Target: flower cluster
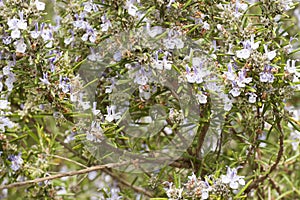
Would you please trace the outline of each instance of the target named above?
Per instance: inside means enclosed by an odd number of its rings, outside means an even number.
[[[174,187],[173,182],[167,182],[168,186],[165,190],[167,195],[171,199],[183,199],[187,198],[198,199],[227,199],[231,196],[232,192],[239,189],[240,187],[245,185],[244,176],[237,175],[237,168],[232,168],[228,167],[226,175],[221,175],[220,178],[216,178],[212,175],[207,176],[203,181],[200,176],[198,179],[194,173],[190,176],[188,176],[188,181],[184,185],[184,187],[178,188]]]

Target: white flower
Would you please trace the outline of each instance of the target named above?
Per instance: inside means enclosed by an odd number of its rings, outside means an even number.
[[[49,29],[43,29],[41,32],[41,37],[42,37],[44,41],[48,41],[53,39],[52,36],[52,31]]]
[[[207,75],[207,71],[204,70],[199,67],[193,67],[193,71],[191,72],[190,66],[186,65],[186,73],[187,71],[186,77],[188,82],[191,83],[195,83],[199,84],[203,82],[203,78]]]
[[[96,106],[97,108],[97,102],[93,102],[93,106],[92,111],[93,115],[96,116],[100,113],[100,110],[97,110]]]
[[[136,16],[136,13],[138,9],[136,6],[135,7],[131,1],[127,1],[126,3],[126,7],[128,11],[128,14],[132,16]]]
[[[292,141],[291,143],[292,147],[292,148],[295,152],[299,147],[300,137],[300,132],[295,130],[296,131],[292,131],[289,137]],[[289,126],[292,130],[294,128],[289,124]]]
[[[294,4],[293,1],[294,0],[279,0],[280,4],[283,6],[284,10],[287,10],[285,11],[292,9]]]
[[[21,154],[17,155],[11,155],[10,154],[9,159],[11,162],[11,169],[14,171],[20,170],[19,169],[23,163],[23,158],[22,160]]]
[[[236,81],[237,85],[240,87],[245,87],[246,85],[247,84],[251,82],[252,80],[252,78],[250,77],[246,78],[245,75],[246,77],[246,73],[245,69],[238,72],[238,77]]]
[[[89,36],[89,35],[90,34],[86,33],[80,38],[84,41],[87,41]]]
[[[11,38],[14,39],[20,38],[21,34],[20,30],[19,29],[15,29],[13,30],[12,30],[11,34]]]
[[[274,50],[270,52],[269,52],[266,44],[262,45],[264,46],[265,54],[267,57],[269,61],[270,59],[270,61],[274,59],[276,56],[276,50]]]
[[[45,3],[43,2],[41,2],[37,0],[35,1],[35,5],[37,9],[37,10],[41,11],[45,10]]]
[[[43,72],[43,78],[40,78],[40,81],[45,84],[48,85],[50,85],[51,84],[48,79],[48,75],[47,72]]]
[[[235,88],[231,89],[229,93],[232,94],[233,97],[235,97],[239,96],[241,92],[239,88],[237,87],[233,87]]]
[[[251,103],[255,103],[256,101],[256,97],[258,96],[254,93],[249,93],[249,100],[248,98],[250,104]]]
[[[7,24],[9,26],[9,30],[18,29],[18,26],[17,26],[19,19],[16,19],[15,17],[11,19],[8,19]]]
[[[207,96],[202,93],[201,94],[197,94],[194,96],[196,96],[199,103],[202,104],[206,104],[207,102]]]
[[[293,74],[297,72],[297,69],[295,65],[297,61],[298,60],[294,60],[288,59],[287,62],[285,69],[288,73]],[[291,66],[290,64],[291,61]]]
[[[232,170],[229,166],[227,169],[227,174],[225,175],[221,175],[221,178],[223,183],[227,184],[229,183],[230,188],[234,189],[238,189],[239,185],[245,185],[244,176],[238,176],[237,173],[237,169],[239,168],[232,168]]]
[[[26,44],[25,44],[23,39],[21,39],[19,40],[14,42],[15,48],[16,48],[16,52],[21,53],[25,53],[27,47]]]
[[[79,101],[80,105],[82,106],[83,110],[86,110],[90,108],[91,106],[90,107],[90,102],[88,101]]]
[[[206,22],[204,22],[203,25],[203,29],[208,30],[210,29],[210,25]]]
[[[114,105],[110,106],[107,106],[107,113],[109,114],[105,115],[105,120],[109,122],[112,122],[113,120],[117,120],[121,118],[121,116],[119,112],[117,113],[115,112],[116,108],[116,106]]]
[[[168,7],[170,7],[172,3],[176,2],[174,1],[176,0],[170,0],[167,6]]]
[[[236,75],[233,71],[233,68],[232,63],[230,63],[226,66],[228,67],[228,71],[223,73],[225,74],[227,79],[231,81],[235,80],[236,79]]]
[[[67,46],[68,45],[75,40],[73,39],[75,38],[71,37],[69,38],[65,38],[64,42]]]
[[[20,10],[19,15],[20,18],[17,23],[17,27],[22,30],[26,30],[27,28],[27,22],[26,21],[28,20],[24,20],[23,17],[23,12],[21,11]]]
[[[148,76],[150,76],[150,73],[145,72],[145,71],[142,67],[135,75],[135,77],[134,82],[140,85],[145,85],[147,84],[149,80]]]
[[[154,66],[153,67],[160,70],[166,69],[167,70],[171,70],[172,65],[172,61],[167,60],[166,56],[165,58],[164,56],[163,60],[158,60],[154,62]]]
[[[45,47],[50,48],[53,46],[53,41],[51,40],[52,41],[48,41],[46,45],[45,46]]]
[[[40,32],[38,31],[31,31],[30,34],[32,38],[36,39],[40,36]]]
[[[0,109],[9,109],[10,102],[6,100],[0,100]]]
[[[4,117],[0,116],[0,130],[3,132],[5,132],[5,127],[9,128],[13,128],[16,124],[11,121],[8,117]]]
[[[91,35],[90,34],[89,40],[92,44],[93,43],[95,42],[97,38],[96,33]]]
[[[151,28],[149,27],[150,25],[148,22],[149,25],[147,27],[147,32],[151,38],[155,37],[157,35],[161,34],[163,32],[162,27],[158,26],[155,26]]]
[[[259,41],[255,43],[254,40],[254,36],[252,33],[250,43],[251,49],[257,50],[256,49],[260,46],[258,45],[262,42],[260,41]]]
[[[250,57],[251,51],[248,49],[243,49],[241,50],[240,50],[236,52],[236,56],[241,59],[248,59]]]
[[[146,85],[148,81],[148,77],[144,75],[140,75],[142,76],[136,76],[135,80],[133,81],[136,83],[140,85]]]
[[[89,12],[91,12],[93,8],[93,4],[91,2],[88,2],[84,3],[84,11]]]
[[[105,15],[101,17],[101,20],[103,24],[99,25],[101,26],[101,31],[105,32],[108,31],[109,27],[111,27],[111,23],[110,20],[107,19]]]
[[[209,194],[207,190],[202,190],[202,194],[201,198],[204,200],[209,198]]]
[[[251,39],[249,40],[244,41],[243,44],[244,48],[243,49],[236,52],[236,56],[239,58],[244,59],[248,59],[250,57],[252,50],[256,50],[258,48],[261,41],[255,42],[254,41],[254,35],[251,35]]]
[[[164,39],[163,42],[166,48],[167,47],[169,49],[175,49],[175,47],[178,49],[182,49],[184,47],[184,43],[181,39],[177,38],[166,38],[168,39]]]
[[[13,83],[16,81],[15,74],[11,73],[8,75],[7,76],[7,77],[5,81],[5,85],[7,86],[7,90],[10,91],[12,91],[13,87]]]
[[[226,111],[230,111],[232,109],[233,105],[231,101],[226,101],[224,105],[224,110]]]

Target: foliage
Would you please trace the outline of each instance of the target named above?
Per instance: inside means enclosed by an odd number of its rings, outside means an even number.
[[[160,199],[267,199],[298,199],[300,195],[299,155],[300,127],[297,91],[299,90],[298,43],[296,22],[299,16],[297,4],[291,0],[232,1],[220,0],[153,0],[53,1],[45,3],[38,0],[0,0],[0,26],[1,34],[0,48],[0,149],[1,161],[0,178],[3,199]]]

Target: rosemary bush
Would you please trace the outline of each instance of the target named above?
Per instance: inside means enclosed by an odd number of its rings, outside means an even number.
[[[81,1],[0,0],[1,39],[0,44],[0,179],[1,199],[190,199],[300,199],[299,147],[300,137],[300,116],[297,93],[299,89],[298,36],[300,17],[298,3],[292,0],[189,0],[185,1],[173,0],[99,0]]]

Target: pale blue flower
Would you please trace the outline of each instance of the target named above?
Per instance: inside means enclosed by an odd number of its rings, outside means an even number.
[[[146,23],[146,28],[147,32],[151,38],[155,37],[155,36],[160,34],[164,31],[163,30],[161,26],[155,26],[151,28],[150,26],[151,26],[149,22]]]
[[[5,132],[5,127],[9,128],[13,128],[15,125],[16,124],[12,122],[9,118],[0,116],[0,130],[3,132]]]
[[[238,97],[241,93],[241,90],[240,89],[237,85],[235,81],[233,81],[232,84],[233,88],[228,92],[234,97]]]
[[[99,26],[101,26],[101,30],[104,32],[108,31],[108,29],[112,26],[110,20],[108,19],[107,18],[104,14],[101,18],[102,24]]]
[[[135,75],[135,77],[134,82],[140,85],[146,85],[148,82],[151,75],[151,72],[150,71],[148,72],[145,71],[144,68],[141,68]]]
[[[79,14],[76,14],[74,15],[76,20],[73,22],[73,26],[80,29],[86,29],[86,28],[88,24],[88,22],[84,21],[84,16],[83,14],[77,15]]]
[[[127,0],[126,2],[125,9],[127,9],[129,15],[134,16],[136,16],[136,14],[138,10],[138,8],[134,5],[133,4],[131,0]]]
[[[72,42],[74,41],[74,32],[71,30],[68,31],[71,33],[71,37],[65,38],[64,40],[64,44],[68,45]]]
[[[7,35],[7,34],[5,31],[4,34],[2,38],[2,42],[6,45],[11,44],[12,40],[12,37]]]
[[[97,33],[92,27],[88,25],[86,28],[86,33],[80,38],[84,41],[87,41],[89,39],[90,42],[93,43],[96,41]]]
[[[41,11],[45,10],[45,3],[38,0],[34,0],[36,1],[34,2],[37,9],[37,10]]]
[[[87,2],[85,2],[83,3],[84,7],[84,11],[88,12],[88,13],[92,11],[92,9],[95,13],[96,12],[100,9],[98,9],[98,5],[93,3],[93,1],[91,0]]]
[[[59,88],[63,90],[62,91],[65,93],[68,93],[69,92],[71,87],[69,83],[70,79],[69,81],[69,78],[60,76],[59,83]]]
[[[250,56],[253,50],[255,50],[259,47],[260,41],[256,42],[254,40],[254,35],[251,35],[251,39],[249,40],[247,40],[243,42],[243,46],[244,48],[236,52],[236,56],[241,59],[248,59]]]
[[[10,73],[9,75],[8,73],[6,80],[5,79],[5,84],[7,88],[8,91],[12,91],[13,87],[13,83],[16,81],[15,74],[14,73]]]
[[[252,78],[250,77],[246,78],[246,70],[244,69],[238,72],[238,80],[237,78],[236,82],[239,87],[245,87],[246,85],[247,84],[251,82],[252,80]]]
[[[24,43],[24,39],[23,38],[19,40],[14,42],[15,47],[16,51],[16,52],[21,53],[25,53],[26,49],[27,49],[27,45]]]
[[[24,19],[24,16],[22,11],[19,11],[19,18],[20,18],[17,22],[17,28],[22,30],[26,30],[27,28],[27,20]]]
[[[259,74],[260,76],[260,81],[266,83],[268,82],[271,83],[274,81],[274,76],[271,71],[272,67],[270,66],[265,66],[264,71]]]
[[[230,188],[234,189],[238,189],[239,185],[245,185],[244,176],[241,176],[237,175],[237,169],[240,167],[236,168],[232,168],[232,170],[229,166],[227,169],[227,174],[225,175],[221,175],[221,179],[223,183],[228,184],[229,184]]]
[[[37,39],[40,35],[40,31],[38,29],[38,23],[36,23],[35,26],[35,30],[30,32],[31,37],[35,39]]]
[[[228,71],[223,73],[225,74],[227,79],[231,81],[234,81],[236,78],[236,74],[234,72],[232,66],[233,68],[232,63],[230,63],[226,66],[228,67]]]
[[[23,160],[21,156],[21,153],[17,154],[19,155],[10,155],[8,158],[9,161],[10,159],[11,163],[11,168],[14,172],[15,171],[19,170],[23,163]]]
[[[50,85],[50,83],[48,79],[48,75],[47,72],[43,72],[43,78],[39,78],[41,82],[47,85]]]
[[[118,62],[121,61],[122,57],[122,52],[121,51],[117,51],[113,56],[113,59]]]

